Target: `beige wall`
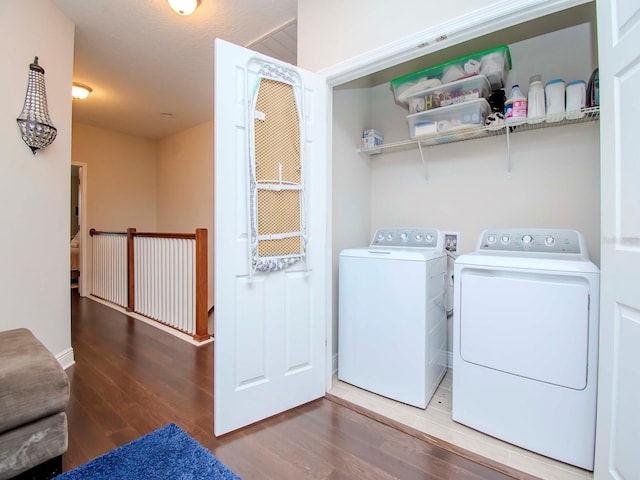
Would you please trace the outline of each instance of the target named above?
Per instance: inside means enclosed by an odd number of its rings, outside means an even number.
[[[135,227],[139,231],[156,231],[157,161],[157,141],[124,134],[75,122],[73,122],[73,162],[87,163],[87,195],[86,204],[88,219],[88,228],[112,231],[124,231],[129,227]]]
[[[298,65],[312,71],[318,71],[374,49],[384,46],[397,40],[494,3],[499,0],[449,0],[446,5],[422,0],[404,0],[400,3],[386,0],[299,0],[298,5]],[[331,25],[331,33],[327,34],[327,25]]]
[[[165,138],[159,141],[158,152],[157,226],[160,232],[194,232],[196,228],[206,228],[208,232],[208,268],[209,276],[208,309],[213,305],[213,225],[214,221],[213,194],[213,177],[214,173],[213,156],[213,120]]]
[[[213,304],[213,122],[205,123],[158,141],[124,134],[76,122],[73,125],[73,161],[87,164],[87,228],[108,231],[125,231],[129,226],[141,231],[189,233],[198,228],[207,228],[209,241],[209,309]],[[91,258],[91,243],[89,240],[86,253],[87,258]],[[91,279],[91,266],[89,261],[87,276]]]
[[[157,159],[157,141],[151,140],[73,122],[72,161],[86,164],[86,198],[84,202],[87,218],[86,232],[92,228],[103,231],[126,231],[130,226],[140,231],[156,231]],[[91,291],[92,266],[90,261],[92,254],[92,244],[88,235],[84,253],[88,260],[86,263],[87,271],[81,273],[89,283],[83,295],[88,295]]]
[[[71,105],[70,86],[72,81],[74,26],[50,0],[3,1],[0,19],[0,57],[2,61],[2,74],[0,78],[0,102],[3,114],[0,119],[0,198],[3,234],[0,240],[0,302],[2,306],[0,330],[28,327],[65,366],[73,362],[70,331],[69,262],[69,210],[71,135]],[[37,55],[44,70],[49,114],[58,134],[53,144],[34,155],[21,139],[15,120],[23,108],[30,64]]]

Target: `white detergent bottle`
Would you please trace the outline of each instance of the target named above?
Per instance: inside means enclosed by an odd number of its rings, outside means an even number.
[[[505,103],[505,122],[513,121],[527,118],[527,98],[522,93],[519,88],[519,84],[514,84],[510,94]]]
[[[535,75],[530,78],[530,83],[528,93],[528,101],[527,105],[528,109],[527,116],[527,123],[539,123],[543,121],[546,113],[545,104],[545,94],[540,75]]]

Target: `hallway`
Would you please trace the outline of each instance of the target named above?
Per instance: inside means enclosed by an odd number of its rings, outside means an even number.
[[[175,422],[245,480],[253,478],[281,480],[305,478],[324,479],[350,478],[417,479],[431,478],[482,479],[505,479],[509,477],[394,429],[329,400],[321,399],[219,438],[213,437],[213,343],[196,347],[175,337],[87,298],[82,298],[73,289],[71,293],[72,339],[76,364],[67,371],[71,382],[71,397],[67,411],[69,424],[69,449],[63,457],[63,466],[66,471],[170,422]]]

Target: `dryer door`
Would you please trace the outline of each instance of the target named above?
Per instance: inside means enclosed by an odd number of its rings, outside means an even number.
[[[535,380],[578,390],[585,389],[587,381],[588,334],[589,324],[589,287],[585,278],[559,274],[514,272],[473,269],[466,269],[461,272],[460,297],[460,355],[464,361]]]

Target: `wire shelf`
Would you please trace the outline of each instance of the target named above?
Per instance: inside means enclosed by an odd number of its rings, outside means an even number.
[[[580,111],[536,117],[535,118],[512,121],[498,125],[486,125],[452,132],[435,134],[398,142],[391,142],[368,149],[358,149],[359,153],[374,155],[404,150],[417,146],[424,147],[458,142],[491,136],[505,135],[509,128],[509,134],[573,124],[598,121],[600,112],[600,106],[585,108]]]

